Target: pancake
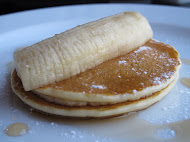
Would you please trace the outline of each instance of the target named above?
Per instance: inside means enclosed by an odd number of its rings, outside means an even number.
[[[174,86],[178,78],[178,74],[176,77],[167,87],[159,91],[154,93],[151,95],[147,97],[132,101],[129,101],[121,103],[111,105],[95,106],[88,106],[78,107],[74,106],[72,107],[51,103],[41,98],[32,92],[30,91],[25,91],[22,84],[20,79],[17,75],[16,71],[15,70],[12,74],[11,82],[12,88],[14,92],[23,102],[37,110],[50,114],[61,116],[79,118],[104,118],[118,116],[129,113],[130,112],[138,111],[146,108],[152,105],[162,99],[165,95],[169,93],[170,91]]]
[[[142,46],[122,56],[112,59],[84,72],[74,76],[68,79],[33,90],[33,92],[37,94],[48,101],[58,103],[63,105],[78,106],[83,106],[90,105],[94,106],[119,103],[128,101],[135,100],[146,97],[154,93],[163,89],[171,83],[175,79],[178,74],[181,65],[178,52],[171,46],[154,40],[151,40]]]

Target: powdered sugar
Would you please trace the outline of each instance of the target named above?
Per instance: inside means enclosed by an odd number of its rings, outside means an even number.
[[[91,88],[100,89],[106,89],[107,87],[106,86],[98,85],[91,85],[90,89]]]
[[[154,77],[153,80],[153,84],[161,84],[160,77]]]
[[[132,94],[134,94],[138,91],[134,89],[132,92],[134,93]]]
[[[141,46],[138,50],[134,51],[134,53],[138,53],[145,50],[152,50],[150,47],[146,46]]]
[[[120,64],[126,65],[127,64],[125,60],[118,61],[119,65]]]

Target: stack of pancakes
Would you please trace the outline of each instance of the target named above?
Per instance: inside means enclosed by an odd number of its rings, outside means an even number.
[[[12,78],[12,88],[16,95],[24,102],[35,109],[50,114],[68,117],[81,118],[104,118],[123,115],[127,113],[144,109],[161,100],[174,87],[179,75],[179,70],[181,65],[178,52],[171,46],[151,39],[144,44],[135,48],[130,51],[108,60],[75,75],[72,75],[68,78],[52,83],[47,84],[31,90],[27,92],[24,87],[22,78],[20,74],[17,75],[19,69],[13,71]]]
[[[42,87],[29,92],[24,91],[21,81],[17,75],[16,70],[13,72],[12,79],[12,84],[14,92],[27,104],[38,110],[48,113],[63,116],[88,118],[91,117],[106,117],[117,116],[147,108],[148,107],[160,100],[172,89],[178,79],[180,66],[179,53],[172,47],[163,43],[151,40],[144,45],[126,54],[105,62],[91,69],[65,80]]]

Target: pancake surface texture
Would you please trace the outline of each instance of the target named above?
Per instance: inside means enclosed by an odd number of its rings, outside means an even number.
[[[33,93],[29,91],[29,92],[25,91],[22,85],[21,81],[17,75],[16,71],[14,71],[12,75],[12,81],[11,79],[12,87],[12,88],[15,93],[23,102],[37,110],[50,114],[61,116],[76,118],[108,118],[118,116],[129,113],[130,112],[138,111],[146,108],[157,102],[162,99],[165,95],[167,95],[174,86],[178,78],[178,77],[165,88],[160,91],[157,92],[148,97],[133,101],[129,101],[121,103],[111,105],[99,106],[95,106],[71,107],[57,104],[48,102]]]
[[[118,103],[127,101],[132,100],[136,100],[140,98],[148,96],[155,92],[159,91],[163,89],[167,86],[175,79],[178,74],[180,67],[180,61],[178,52],[171,46],[165,44],[161,42],[150,40],[144,45],[122,56],[112,59],[84,72],[65,80],[52,84],[33,90],[36,93],[47,100],[53,102],[66,105],[76,105],[80,106],[85,105],[101,105]]]

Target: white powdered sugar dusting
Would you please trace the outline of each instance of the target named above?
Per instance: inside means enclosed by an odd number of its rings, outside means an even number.
[[[155,77],[154,76],[153,81],[154,79],[153,84],[161,84],[160,77]]]
[[[138,90],[136,90],[131,91],[133,92],[134,95],[137,91]]]
[[[136,71],[134,70],[136,69],[132,68],[133,71]]]
[[[146,70],[145,72],[144,70],[144,74],[147,74]]]
[[[145,50],[153,50],[149,47],[145,46],[141,46],[138,50],[134,51],[134,53],[138,53]]]
[[[173,63],[173,60],[169,58],[168,61],[171,63]]]
[[[119,64],[123,64],[126,65],[127,64],[125,60],[118,61]]]
[[[169,78],[169,75],[167,73],[163,73],[161,76],[167,79]]]
[[[106,89],[107,87],[100,85],[92,85],[91,88],[100,89]]]

